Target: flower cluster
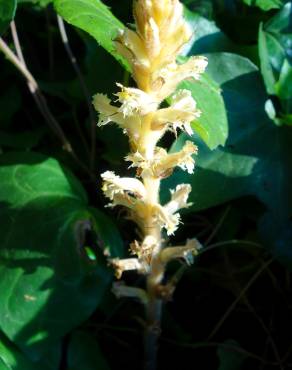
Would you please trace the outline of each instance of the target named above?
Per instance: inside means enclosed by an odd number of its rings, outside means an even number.
[[[140,242],[136,241],[131,244],[130,251],[135,257],[122,260],[116,259],[111,261],[119,278],[125,270],[134,270],[150,275],[156,270],[153,264],[164,266],[166,260],[170,260],[172,255],[178,258],[183,258],[195,249],[194,242],[189,242],[183,247],[164,248],[162,234],[163,228],[169,236],[174,233],[180,222],[179,210],[189,206],[187,199],[191,189],[190,184],[181,184],[171,191],[169,203],[160,205],[159,194],[160,181],[172,174],[174,168],[178,166],[189,173],[193,173],[195,161],[193,157],[197,152],[197,147],[189,140],[179,152],[169,153],[163,148],[156,145],[168,130],[176,134],[178,129],[184,131],[189,135],[193,134],[191,123],[199,117],[201,113],[197,108],[196,103],[189,90],[179,88],[179,83],[186,79],[198,79],[207,66],[207,58],[199,56],[189,58],[185,63],[179,64],[176,60],[183,46],[190,40],[192,33],[183,16],[183,7],[179,0],[135,0],[134,5],[134,15],[136,31],[128,28],[121,30],[115,42],[117,50],[127,61],[131,68],[133,78],[137,84],[136,88],[124,86],[117,82],[119,90],[113,102],[104,94],[96,94],[93,99],[94,108],[99,112],[99,127],[111,122],[116,123],[129,138],[130,152],[124,160],[130,162],[129,167],[137,168],[136,178],[121,178],[109,170],[102,174],[104,195],[111,200],[109,206],[122,206],[126,208],[130,218],[136,222],[143,237]],[[168,97],[169,107],[161,107],[161,103]],[[123,291],[128,291],[123,286]]]

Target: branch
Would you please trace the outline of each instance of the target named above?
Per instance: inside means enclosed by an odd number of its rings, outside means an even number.
[[[71,155],[83,170],[91,176],[92,180],[94,177],[89,170],[79,159],[76,155],[71,146],[71,145],[61,127],[54,117],[49,108],[46,100],[40,89],[38,84],[36,80],[28,69],[25,62],[20,45],[15,23],[13,21],[11,24],[11,28],[13,40],[17,54],[17,57],[0,36],[0,49],[4,54],[9,61],[18,69],[25,78],[27,82],[30,91],[37,105],[39,110],[43,116],[48,125],[56,135],[62,143],[64,149],[71,154]]]
[[[71,63],[78,77],[80,85],[86,99],[87,104],[90,118],[91,130],[91,143],[90,166],[93,171],[95,166],[96,146],[96,123],[95,114],[92,107],[91,98],[89,92],[82,74],[77,62],[77,60],[70,46],[63,19],[58,15],[57,17],[58,26],[61,38]]]

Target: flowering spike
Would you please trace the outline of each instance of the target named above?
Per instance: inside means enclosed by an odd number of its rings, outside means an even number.
[[[116,271],[116,275],[119,279],[124,272],[134,270],[147,276],[146,292],[122,285],[115,285],[115,293],[119,296],[138,297],[149,306],[148,315],[148,325],[156,326],[156,318],[152,316],[157,301],[170,296],[174,289],[173,282],[162,285],[166,264],[174,258],[183,258],[189,265],[192,261],[193,255],[197,253],[198,242],[194,240],[188,241],[185,246],[167,247],[162,235],[173,235],[181,221],[179,210],[190,206],[188,199],[192,187],[188,184],[179,184],[171,193],[171,199],[165,205],[161,205],[159,197],[161,181],[172,174],[177,165],[192,175],[195,163],[193,155],[197,154],[197,148],[192,141],[186,141],[180,151],[172,153],[156,144],[167,131],[173,131],[177,136],[177,129],[184,130],[190,137],[193,133],[191,123],[200,117],[201,113],[190,91],[186,89],[178,89],[179,83],[187,79],[197,80],[206,69],[207,59],[202,56],[193,56],[183,63],[177,63],[177,58],[184,45],[192,37],[192,33],[183,16],[183,7],[179,0],[134,0],[134,8],[135,30],[127,28],[121,31],[115,41],[117,50],[130,64],[136,87],[127,87],[117,82],[119,90],[115,95],[117,99],[112,103],[108,97],[102,94],[96,94],[93,98],[93,105],[99,113],[99,126],[115,122],[129,138],[130,152],[125,158],[136,171],[136,178],[120,177],[109,170],[102,174],[104,195],[111,200],[110,206],[123,206],[127,211],[128,217],[138,225],[140,240],[136,240],[130,244],[130,253],[136,257],[110,260]],[[161,107],[161,103],[168,97],[169,107]]]

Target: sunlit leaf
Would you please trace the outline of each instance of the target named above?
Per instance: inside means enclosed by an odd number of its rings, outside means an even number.
[[[87,32],[94,37],[96,41],[116,58],[127,66],[125,62],[117,52],[113,41],[124,27],[124,25],[111,13],[110,9],[99,0],[54,0],[55,9],[67,22]]]
[[[3,155],[0,158],[0,178],[1,182],[0,197],[0,227],[1,235],[0,258],[0,325],[5,334],[25,351],[36,361],[51,347],[52,343],[83,321],[95,310],[110,282],[112,275],[101,254],[94,265],[83,249],[87,245],[86,232],[90,231],[96,240],[92,247],[105,250],[116,255],[121,251],[121,240],[112,222],[101,212],[88,207],[86,194],[77,179],[54,159],[28,152]]]

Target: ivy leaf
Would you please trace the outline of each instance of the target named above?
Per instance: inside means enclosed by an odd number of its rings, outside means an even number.
[[[0,180],[1,184],[0,195],[0,233],[1,237],[0,258],[0,325],[4,333],[36,362],[58,339],[88,318],[99,304],[112,278],[112,274],[96,250],[97,258],[93,264],[84,251],[86,244],[86,231],[90,231],[95,237],[97,246],[105,248],[114,254],[119,254],[122,247],[121,239],[114,226],[103,213],[88,207],[86,194],[77,179],[54,159],[33,153],[7,153],[0,157]]]
[[[3,370],[19,369],[24,370],[58,370],[59,368],[61,357],[61,345],[62,344],[58,343],[50,348],[39,361],[35,362],[30,360],[11,342],[0,331],[0,369]]]
[[[200,117],[196,121],[192,122],[192,128],[204,141],[210,149],[214,149],[220,145],[224,145],[228,135],[228,125],[226,111],[220,89],[219,85],[211,78],[207,74],[203,74],[198,81],[191,81],[191,80],[182,82],[179,86],[180,89],[186,89],[191,91],[192,95],[196,102],[198,108],[202,113]]]
[[[193,55],[215,52],[229,51],[235,48],[235,46],[229,38],[216,26],[215,22],[206,18],[195,12],[193,12],[185,8],[184,13],[185,18],[190,27],[193,31],[193,36],[190,41],[187,45],[183,50],[184,54]]]
[[[291,124],[292,106],[292,48],[291,44],[292,30],[291,21],[290,23],[292,12],[292,3],[289,2],[273,17],[269,21],[264,24],[261,24],[259,32],[259,49],[261,70],[267,90],[269,94],[277,96],[280,102],[280,106],[274,120],[278,124]]]
[[[238,54],[248,58],[257,64],[259,62],[257,45],[250,45],[234,43],[230,38],[226,36],[224,32],[218,27],[214,21],[204,17],[198,13],[185,8],[184,16],[186,20],[193,32],[193,36],[183,50],[183,55],[198,55],[217,52],[229,52]]]
[[[113,41],[117,36],[120,30],[124,29],[125,27],[111,12],[108,7],[99,0],[54,0],[54,5],[57,13],[65,19],[69,23],[87,32],[104,48],[109,52],[129,70],[129,65],[117,52]]]
[[[292,131],[287,127],[278,127],[270,123],[263,108],[266,98],[265,90],[256,66],[246,59],[235,55],[225,53],[209,54],[209,65],[208,74],[220,85],[227,110],[230,134],[225,147],[211,151],[201,142],[195,141],[199,146],[199,151],[195,173],[191,176],[180,170],[165,182],[165,189],[174,188],[177,183],[191,183],[193,191],[190,196],[190,200],[193,204],[189,211],[196,211],[208,208],[245,195],[254,195],[264,202],[269,210],[280,220],[284,220],[292,214],[292,197],[290,189],[292,178],[292,157],[291,153]],[[173,151],[178,151],[187,139],[186,135],[181,135],[172,148]],[[162,195],[165,200],[169,191],[163,191]]]
[[[13,19],[15,15],[16,10],[17,2],[16,0],[0,0],[0,34],[5,31],[9,24]]]
[[[37,370],[38,368],[34,363],[30,361],[11,343],[6,339],[2,333],[0,333],[0,369],[3,370],[19,369],[24,370]]]

